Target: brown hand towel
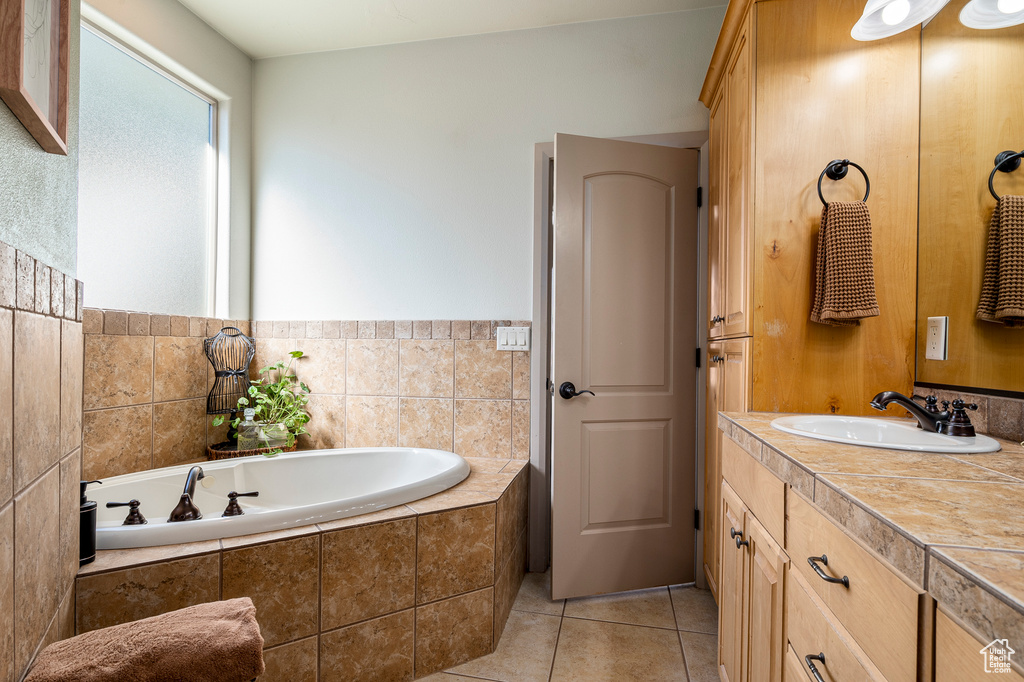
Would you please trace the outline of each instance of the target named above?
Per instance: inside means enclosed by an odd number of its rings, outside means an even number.
[[[149,618],[90,632],[52,644],[40,653],[25,682],[248,682],[264,672],[262,649],[263,644],[252,601],[248,597],[202,604]]]
[[[998,200],[990,224],[981,296],[976,315],[978,319],[999,323],[1012,328],[1024,328],[1024,196],[1005,195]]]
[[[818,244],[814,301],[810,318],[813,322],[836,326],[857,326],[860,319],[879,315],[874,283],[871,221],[866,202],[832,202],[823,208]]]

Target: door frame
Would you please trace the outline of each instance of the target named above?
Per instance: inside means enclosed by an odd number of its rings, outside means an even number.
[[[534,215],[532,283],[533,304],[530,389],[531,401],[530,473],[528,545],[528,571],[543,572],[550,566],[551,550],[551,471],[550,434],[547,421],[547,407],[551,397],[546,384],[548,376],[548,347],[550,340],[548,293],[551,285],[547,264],[551,256],[549,245],[551,229],[551,162],[554,157],[554,142],[542,142],[534,145]],[[701,512],[702,521],[695,535],[695,569],[703,567],[703,519],[706,513],[703,495],[706,370],[703,361],[697,371],[696,402],[696,503]],[[699,152],[698,173],[700,187],[708,188],[708,130],[700,131],[610,138],[617,140],[664,146],[695,149]],[[703,349],[706,344],[702,320],[706,319],[707,305],[706,286],[708,205],[706,189],[704,199],[698,213],[698,323],[694,347]],[[697,585],[707,588],[702,570],[695,570]]]

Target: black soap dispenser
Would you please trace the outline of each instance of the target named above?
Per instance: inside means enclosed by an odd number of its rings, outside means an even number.
[[[102,481],[97,480],[93,481],[80,481],[80,566],[91,562],[95,559],[96,549],[97,505],[96,501],[88,500],[86,496],[86,486],[93,483],[102,484]]]

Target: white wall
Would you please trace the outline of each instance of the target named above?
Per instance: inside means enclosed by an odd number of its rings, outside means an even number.
[[[608,138],[707,129],[707,112],[697,99],[724,14],[726,7],[441,40],[258,60],[255,65],[253,311],[255,319],[530,319],[534,143],[553,139],[555,131]]]
[[[219,192],[222,198],[218,221],[222,236],[219,249],[229,252],[224,267],[218,271],[218,305],[215,316],[234,319],[250,317],[251,271],[251,205],[252,87],[253,62],[249,57],[175,0],[91,0],[82,6],[83,16],[160,65],[219,100]]]

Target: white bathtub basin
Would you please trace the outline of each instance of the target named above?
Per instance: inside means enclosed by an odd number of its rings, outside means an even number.
[[[271,458],[260,456],[201,463],[206,477],[196,485],[193,500],[204,516],[200,520],[170,523],[166,520],[180,498],[190,465],[164,468],[104,479],[102,485],[90,486],[88,497],[98,502],[97,549],[117,549],[194,542],[276,530],[329,521],[387,508],[433,495],[459,483],[469,475],[470,467],[462,457],[450,452],[413,448],[362,448],[295,452]],[[148,521],[147,525],[122,526],[128,508],[105,508],[107,501],[126,502],[133,498],[141,501],[140,511]],[[237,498],[245,512],[242,516],[222,517],[230,492],[260,491],[258,497]]]
[[[971,437],[957,437],[920,430],[914,422],[862,417],[845,417],[826,415],[797,415],[778,418],[772,421],[771,426],[780,431],[816,439],[870,447],[940,453],[978,453],[998,451],[1001,446],[992,438],[982,435]]]

